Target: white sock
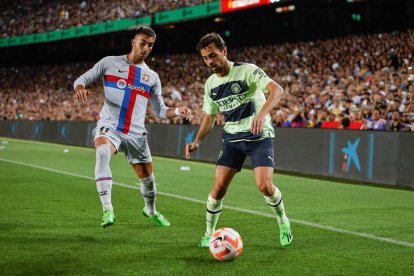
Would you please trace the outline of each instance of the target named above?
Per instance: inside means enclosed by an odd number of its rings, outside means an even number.
[[[222,209],[222,205],[223,199],[217,200],[212,198],[210,194],[209,194],[207,202],[206,221],[206,235],[211,235],[215,231],[216,225],[220,215]]]
[[[111,155],[111,151],[108,145],[104,144],[97,147],[96,152],[96,158],[95,175],[97,191],[98,191],[103,208],[113,210],[111,199],[112,180],[112,176],[111,171],[109,166]]]
[[[157,190],[156,192],[155,178],[153,174],[151,174],[151,175],[145,178],[140,178],[141,184],[141,194],[143,197],[145,203],[145,207],[148,212],[149,215],[154,215],[156,212],[156,208],[155,204],[156,200],[156,196]]]
[[[275,187],[275,194],[269,197],[265,196],[264,197],[267,203],[270,207],[276,216],[278,223],[279,224],[289,222],[289,221],[286,215],[284,207],[282,195],[279,189]]]

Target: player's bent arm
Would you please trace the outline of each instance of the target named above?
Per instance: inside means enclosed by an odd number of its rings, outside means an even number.
[[[252,134],[256,135],[262,132],[264,123],[267,115],[279,102],[285,94],[285,93],[282,87],[278,84],[272,80],[273,81],[269,82],[266,86],[266,89],[269,93],[266,101],[257,115],[253,120],[252,122],[251,129]]]
[[[202,120],[199,130],[194,141],[196,143],[199,145],[204,138],[210,133],[213,128],[215,124],[216,118],[216,114],[205,114],[205,115]]]
[[[195,139],[191,144],[187,144],[185,148],[185,157],[186,159],[190,159],[190,155],[193,151],[197,150],[201,142],[211,131],[215,124],[216,116],[215,114],[205,114],[205,115],[202,120],[200,127]]]
[[[86,87],[95,82],[95,81],[103,76],[105,71],[108,67],[112,66],[112,58],[114,57],[105,57],[98,62],[90,69],[86,72],[77,78],[74,83],[75,96],[79,102],[80,101],[85,102],[87,98],[87,95],[90,95],[90,92],[86,89],[84,88]]]
[[[271,81],[266,87],[266,89],[269,93],[267,99],[260,112],[264,115],[270,112],[280,101],[285,95],[284,89],[277,83],[275,81]]]

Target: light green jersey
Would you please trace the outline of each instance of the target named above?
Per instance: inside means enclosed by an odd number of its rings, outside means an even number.
[[[271,121],[271,116],[267,114],[264,124],[262,133],[255,135],[251,134],[251,129],[252,121],[261,109],[266,100],[264,93],[269,92],[264,88],[272,81],[263,70],[253,64],[244,63],[230,62],[230,70],[227,76],[220,77],[216,74],[211,75],[206,81],[203,107],[203,111],[213,116],[219,112],[223,113],[225,120],[225,125],[223,131],[223,139],[232,142],[257,140],[274,137],[274,130]]]

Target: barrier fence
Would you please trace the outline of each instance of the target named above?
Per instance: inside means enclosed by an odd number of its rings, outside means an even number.
[[[339,178],[374,183],[410,187],[414,187],[414,135],[410,133],[360,131],[319,129],[276,128],[275,151],[276,170]],[[0,121],[0,136],[7,137],[91,147],[92,146],[96,124],[92,122],[54,121]],[[199,126],[183,125],[172,125],[148,124],[147,127],[150,147],[153,155],[164,156],[176,158],[183,158],[185,144],[193,142]],[[198,151],[193,154],[193,159],[202,161],[215,162],[221,148],[221,127],[214,127],[211,134],[204,140]],[[250,160],[246,159],[246,165],[250,165]]]

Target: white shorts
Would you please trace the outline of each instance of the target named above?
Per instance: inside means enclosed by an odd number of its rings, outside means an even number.
[[[123,134],[115,130],[110,127],[98,123],[95,134],[95,140],[100,137],[104,137],[108,139],[114,146],[116,150],[124,153],[127,159],[130,164],[144,163],[148,163],[152,162],[152,159],[146,136],[144,133],[143,137],[132,137],[128,135]]]

